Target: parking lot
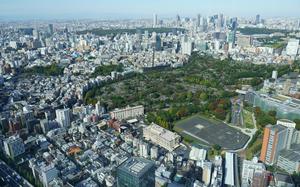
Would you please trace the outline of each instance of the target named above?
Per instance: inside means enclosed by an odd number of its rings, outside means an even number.
[[[192,137],[200,141],[200,142],[204,142],[210,145],[218,144],[223,148],[229,150],[236,150],[241,148],[245,145],[249,138],[250,137],[236,129],[229,126],[224,123],[213,120],[210,120],[199,115],[196,115],[178,122],[175,125],[178,132],[183,136],[187,135]]]

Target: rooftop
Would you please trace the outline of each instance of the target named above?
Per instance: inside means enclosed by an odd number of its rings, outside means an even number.
[[[160,136],[166,140],[169,141],[171,141],[177,138],[178,136],[180,136],[175,133],[163,128],[163,127],[160,126],[154,123],[153,123],[147,127],[146,128],[147,130],[151,130],[152,132],[153,133],[154,133]]]
[[[298,162],[300,162],[300,152],[299,150],[295,150],[291,149],[292,150],[283,150],[280,152],[280,156],[281,156],[291,161]]]
[[[143,158],[137,157],[132,157],[119,166],[118,170],[121,170],[135,176],[141,176],[151,168],[154,166],[154,162],[151,161]]]

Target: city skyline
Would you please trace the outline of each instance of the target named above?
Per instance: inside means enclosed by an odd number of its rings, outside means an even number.
[[[257,13],[267,18],[272,17],[300,17],[300,13],[297,11],[297,7],[300,7],[300,3],[293,0],[279,1],[281,0],[270,1],[258,1],[260,0],[249,1],[241,0],[243,1],[233,0],[227,1],[217,0],[209,1],[205,0],[200,2],[195,0],[190,0],[182,2],[178,0],[169,0],[161,1],[155,0],[151,2],[134,0],[123,1],[119,0],[106,1],[100,0],[88,0],[83,2],[78,0],[71,1],[67,0],[60,1],[56,0],[49,1],[49,0],[42,1],[32,0],[23,1],[17,0],[2,0],[0,10],[0,19],[7,20],[45,19],[86,19],[90,18],[95,19],[113,19],[150,18],[154,12],[162,18],[171,17],[177,14],[184,16],[193,16],[199,13],[203,15],[210,15],[219,13],[223,13],[229,16],[254,17]]]
[[[159,0],[0,0],[0,186],[45,187],[102,187],[146,187],[169,186],[204,187],[221,187],[226,186],[245,187],[300,187],[300,14],[297,10],[300,6],[300,0]]]

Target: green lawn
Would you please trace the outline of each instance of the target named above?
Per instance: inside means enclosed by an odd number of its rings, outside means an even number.
[[[252,113],[250,111],[243,109],[243,117],[245,125],[246,128],[253,129],[254,127],[254,125],[252,117]]]

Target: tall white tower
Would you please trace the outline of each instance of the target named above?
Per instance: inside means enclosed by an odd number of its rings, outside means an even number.
[[[62,128],[63,127],[69,127],[71,125],[70,110],[71,109],[66,108],[68,109],[57,109],[56,112],[56,120]]]
[[[157,14],[153,14],[153,26],[154,28],[157,27],[158,23],[158,19]]]

